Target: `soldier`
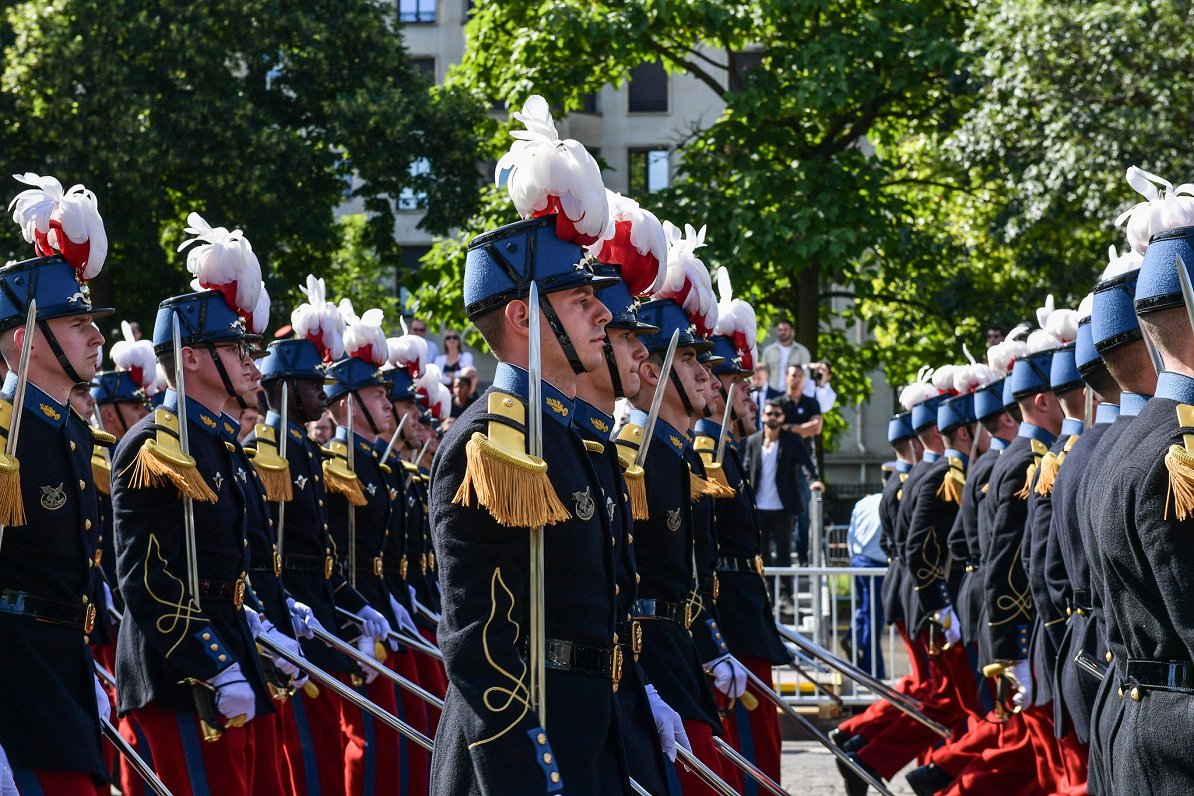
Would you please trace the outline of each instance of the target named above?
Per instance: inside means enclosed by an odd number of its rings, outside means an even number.
[[[1104,757],[1113,764],[1114,778],[1100,781],[1105,793],[1186,792],[1194,788],[1194,778],[1181,750],[1189,749],[1191,734],[1184,722],[1167,720],[1187,710],[1194,683],[1194,643],[1189,598],[1189,575],[1194,554],[1191,544],[1190,457],[1185,439],[1194,424],[1194,356],[1194,339],[1176,268],[1187,269],[1194,260],[1190,225],[1194,220],[1180,196],[1165,196],[1153,201],[1149,239],[1135,293],[1135,308],[1144,334],[1153,341],[1165,368],[1157,380],[1156,393],[1117,441],[1125,453],[1104,469],[1098,489],[1089,490],[1089,509],[1098,564],[1091,567],[1103,608],[1113,667],[1107,676],[1117,683],[1108,712],[1116,714],[1114,730],[1100,737]]]
[[[112,465],[117,565],[120,590],[126,602],[126,620],[121,623],[117,662],[121,714],[131,715],[141,731],[145,747],[168,788],[182,794],[205,788],[222,793],[250,793],[254,766],[252,730],[245,724],[272,711],[252,633],[243,608],[248,562],[244,497],[236,482],[237,462],[220,433],[220,413],[226,401],[253,388],[253,371],[247,346],[260,332],[249,309],[225,301],[237,292],[212,289],[169,298],[160,305],[153,336],[155,351],[171,382],[162,407],[133,426],[117,448]],[[192,213],[191,230],[200,230],[200,252],[239,246],[238,239],[215,234]],[[181,400],[177,390],[184,387],[189,457],[179,449]],[[261,284],[259,267],[233,273],[242,286]],[[179,324],[181,348],[173,347],[173,328]],[[175,369],[186,375],[180,386]]]
[[[97,348],[104,340],[91,321],[113,311],[92,306],[87,281],[101,271],[107,247],[94,196],[79,185],[65,193],[57,179],[28,174],[18,180],[36,187],[19,195],[14,202],[23,234],[41,256],[0,268],[0,350],[9,368],[3,391],[4,436],[19,433],[18,443],[0,481],[0,522],[5,526],[0,540],[0,657],[4,697],[0,702],[0,772],[9,765],[20,793],[93,794],[109,777],[100,742],[99,719],[108,717],[108,696],[98,683],[87,646],[96,610],[88,594],[92,569],[98,562],[99,517],[90,465],[94,440],[90,426],[67,406],[72,387],[95,376]],[[23,364],[26,379],[21,427],[11,427],[18,369]],[[38,302],[32,341],[27,341],[24,326],[32,300]],[[30,342],[28,363],[20,363],[20,351]],[[17,462],[21,464],[19,488],[15,479]]]

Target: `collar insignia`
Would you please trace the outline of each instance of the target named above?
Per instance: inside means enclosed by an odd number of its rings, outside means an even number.
[[[200,418],[204,425],[208,426],[210,428],[217,428],[217,424],[215,420],[210,417],[206,415],[200,415]]]
[[[680,513],[682,508],[678,507],[675,509],[669,509],[666,511],[667,515],[666,525],[669,531],[675,532],[680,528],[681,522]]]
[[[212,480],[214,481],[216,487],[216,491],[220,491],[222,484],[224,480],[221,473],[217,472],[214,476]]]
[[[681,439],[674,435],[669,435],[669,440],[674,447],[678,449],[683,447],[683,443]]]
[[[57,421],[61,419],[61,413],[52,407],[45,403],[40,403],[39,408],[47,417]]]
[[[65,481],[56,487],[48,486],[44,486],[40,487],[41,491],[40,503],[42,507],[49,511],[55,511],[63,507],[67,503],[67,498],[64,487]]]
[[[595,502],[590,494],[590,490],[587,486],[583,491],[571,493],[575,503],[574,510],[575,515],[582,521],[588,521],[594,516],[595,510]]]
[[[231,424],[226,421],[224,423],[224,432],[230,434],[234,434],[236,430]]]
[[[308,481],[307,477],[300,475],[294,479],[294,483],[298,488],[301,492],[305,487],[305,486]]]
[[[569,413],[569,409],[563,405],[561,401],[555,398],[546,398],[545,402],[552,411],[564,417],[567,417]]]
[[[605,433],[609,432],[609,425],[598,417],[590,417],[590,422],[593,427],[600,432]]]
[[[291,429],[290,432],[293,438],[300,440],[304,437],[302,435],[297,429]]]

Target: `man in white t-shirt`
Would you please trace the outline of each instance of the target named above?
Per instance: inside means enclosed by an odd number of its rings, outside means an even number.
[[[788,319],[781,319],[776,326],[777,340],[766,346],[763,351],[762,360],[770,369],[770,385],[773,389],[782,390],[785,386],[784,381],[789,365],[804,365],[810,363],[810,354],[807,348],[794,340],[794,327]]]

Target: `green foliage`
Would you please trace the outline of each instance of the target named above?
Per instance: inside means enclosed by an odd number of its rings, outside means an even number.
[[[147,321],[161,297],[184,290],[189,279],[175,250],[187,212],[198,210],[213,224],[242,228],[264,265],[270,287],[281,296],[310,272],[323,274],[346,261],[333,211],[352,200],[368,214],[350,225],[352,242],[369,255],[352,264],[362,286],[394,271],[397,261],[392,200],[405,186],[428,192],[427,229],[441,233],[471,213],[476,201],[475,128],[480,106],[465,92],[432,90],[408,62],[400,34],[394,31],[394,6],[364,0],[316,0],[298,5],[271,0],[150,5],[130,0],[51,0],[9,4],[0,103],[3,110],[5,160],[21,171],[53,172],[67,184],[81,181],[96,192],[112,246],[108,267],[96,284],[97,298],[115,302],[123,315]],[[410,164],[426,157],[436,178],[411,179]],[[13,252],[27,256],[13,229]]]

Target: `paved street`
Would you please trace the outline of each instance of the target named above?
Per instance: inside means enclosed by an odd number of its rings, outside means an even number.
[[[808,794],[818,796],[843,796],[845,792],[843,781],[835,765],[835,757],[817,741],[785,741],[783,745],[782,770],[782,785],[794,796]],[[891,785],[892,792],[898,796],[914,796],[900,772]]]

